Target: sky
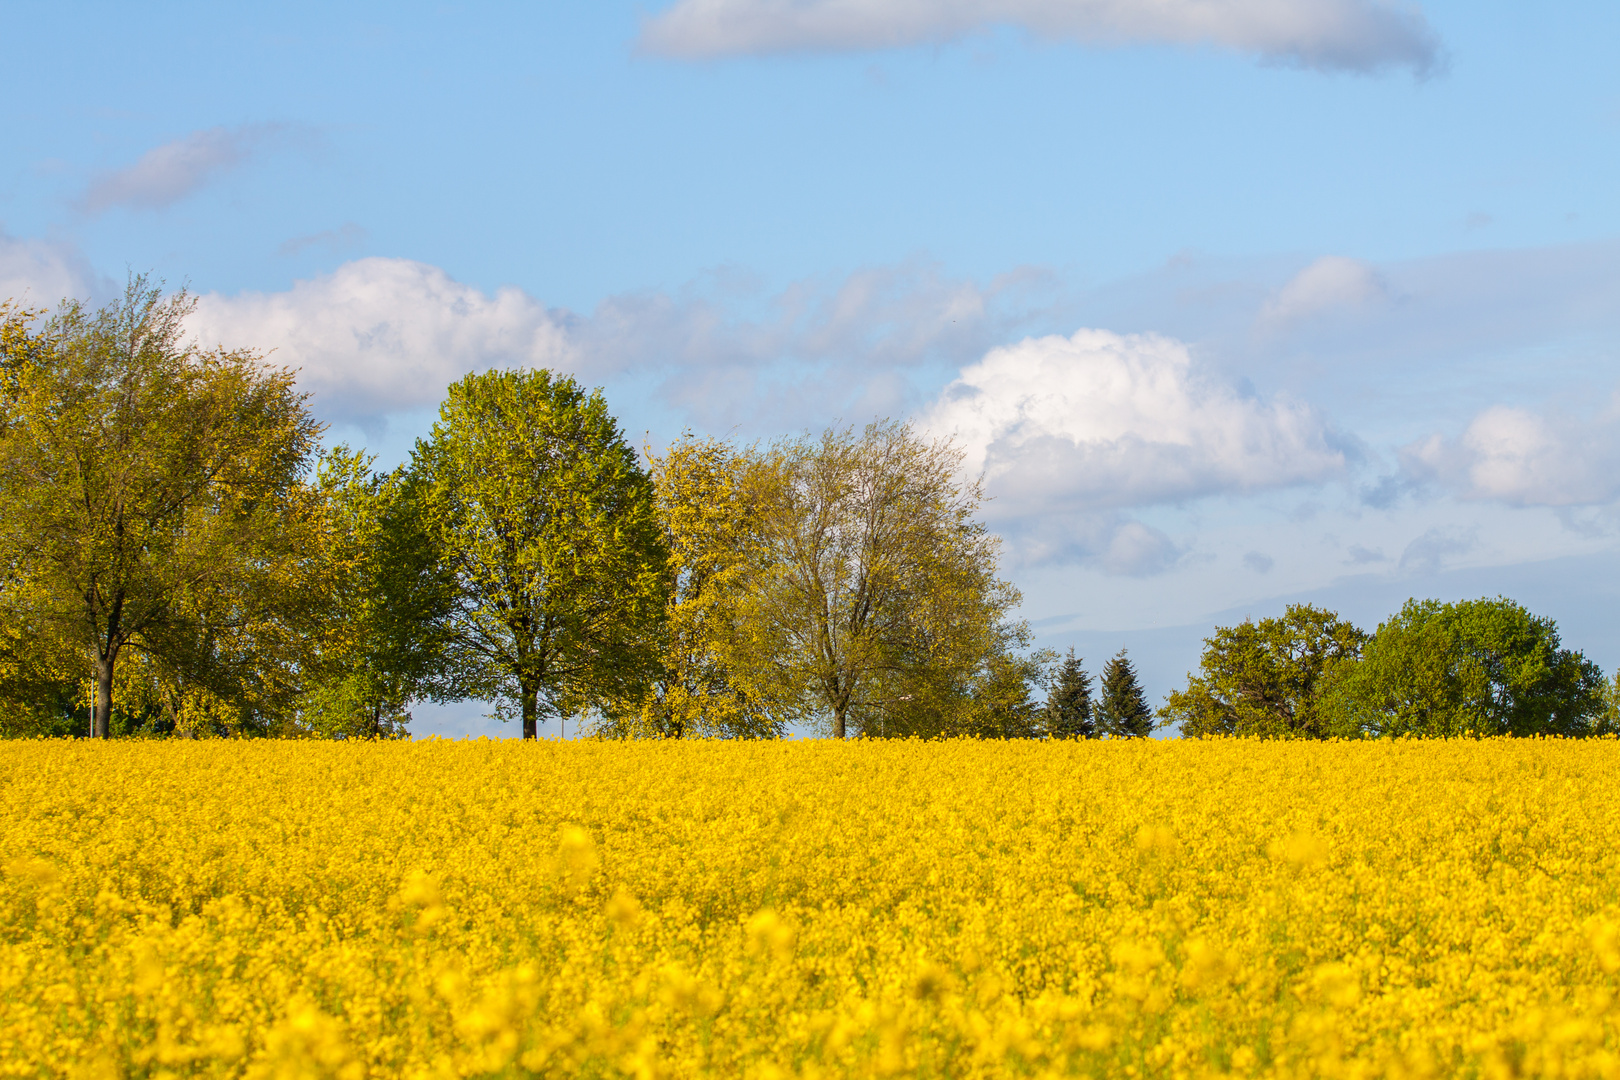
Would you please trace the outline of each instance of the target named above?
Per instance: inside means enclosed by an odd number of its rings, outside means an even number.
[[[67,295],[102,302],[142,271],[199,296],[191,327],[202,344],[257,349],[294,368],[331,440],[366,446],[391,466],[429,429],[446,384],[489,366],[546,366],[601,388],[633,441],[657,448],[688,429],[750,441],[895,416],[956,442],[993,497],[985,509],[1040,645],[1081,652],[1091,670],[1127,646],[1154,700],[1181,684],[1213,627],[1317,602],[1372,629],[1410,597],[1509,596],[1558,622],[1566,641],[1612,671],[1620,659],[1620,122],[1620,6],[1603,2],[1330,0],[563,0],[534,4],[11,4],[0,91],[10,105],[0,155],[0,294],[48,308]],[[511,734],[470,703],[417,709],[417,733]]]

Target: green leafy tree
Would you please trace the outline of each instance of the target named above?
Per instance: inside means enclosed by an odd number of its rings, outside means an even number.
[[[924,439],[903,423],[872,423],[859,434],[842,428],[779,442],[761,454],[747,473],[753,555],[734,585],[736,633],[726,652],[726,664],[739,685],[774,714],[824,725],[831,735],[932,735],[958,729],[971,714],[974,686],[995,675],[995,663],[1027,641],[1027,629],[1006,617],[1018,601],[1017,591],[997,578],[997,541],[975,517],[983,495],[978,484],[959,480],[960,453],[947,442]]]
[[[427,531],[455,582],[454,604],[444,622],[446,666],[437,696],[495,699],[501,715],[519,714],[524,738],[536,738],[541,715],[576,715],[630,698],[655,675],[658,623],[664,612],[666,560],[654,507],[653,487],[598,391],[588,393],[571,379],[538,370],[476,373],[451,386],[430,438],[417,444],[413,459]]]
[[[1145,737],[1152,733],[1153,715],[1126,651],[1123,649],[1105,664],[1100,683],[1100,699],[1096,708],[1096,723],[1101,733],[1120,738]]]
[[[1189,675],[1187,688],[1172,693],[1159,715],[1163,726],[1178,725],[1181,736],[1228,735],[1275,738],[1324,738],[1335,731],[1334,719],[1322,709],[1324,677],[1336,664],[1357,659],[1368,635],[1328,610],[1298,604],[1287,607],[1284,616],[1219,628],[1205,643],[1198,676]]]
[[[25,348],[8,336],[0,431],[0,555],[9,571],[0,605],[13,626],[35,627],[87,659],[92,682],[91,733],[112,735],[119,659],[133,650],[168,691],[203,693],[236,716],[235,730],[266,732],[284,723],[317,607],[320,574],[310,559],[317,500],[305,480],[320,431],[288,371],[268,367],[252,351],[203,351],[185,342],[182,323],[192,304],[185,292],[169,296],[135,276],[120,299],[95,311],[67,301]]]
[[[1087,739],[1096,737],[1098,733],[1091,700],[1092,678],[1084,669],[1082,661],[1071,648],[1056,671],[1044,710],[1044,726],[1049,737],[1056,739]]]
[[[1409,600],[1400,613],[1379,626],[1364,648],[1360,661],[1334,668],[1325,691],[1324,707],[1337,727],[1332,733],[1346,736],[1589,735],[1603,731],[1605,680],[1598,666],[1579,653],[1563,648],[1554,620],[1535,616],[1514,601],[1500,597],[1454,603]]]
[[[1043,732],[1043,708],[1034,698],[1034,690],[1044,682],[1043,669],[1051,654],[1043,652],[1026,657],[1012,651],[1002,651],[991,657],[972,684],[967,722],[962,727],[962,732],[985,738],[1008,739],[1039,738]]]
[[[426,527],[420,482],[403,468],[380,474],[372,470],[373,457],[339,445],[321,458],[317,486],[323,498],[325,559],[329,605],[315,656],[310,663],[300,714],[301,725],[312,733],[328,737],[385,738],[407,735],[412,700],[432,695],[442,660],[446,623],[455,595],[455,584]]]

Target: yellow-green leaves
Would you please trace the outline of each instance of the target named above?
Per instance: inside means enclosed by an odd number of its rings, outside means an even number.
[[[587,394],[574,380],[541,370],[476,373],[451,386],[430,439],[418,443],[412,469],[420,477],[425,525],[456,584],[456,601],[447,620],[445,695],[494,698],[521,715],[525,738],[535,737],[541,712],[569,715],[627,696],[651,677],[657,625],[663,613],[665,559],[653,510],[652,487],[598,393]]]

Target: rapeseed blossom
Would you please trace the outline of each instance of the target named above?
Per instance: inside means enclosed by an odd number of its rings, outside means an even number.
[[[0,1074],[18,1076],[386,1077],[1325,1076],[1618,1076],[1620,1065],[1620,742],[1539,740],[1319,743],[1142,740],[1125,742],[453,743],[36,742],[7,744],[0,769]]]

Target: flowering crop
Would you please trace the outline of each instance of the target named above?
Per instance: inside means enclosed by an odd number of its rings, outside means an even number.
[[[1620,741],[1138,742],[452,743],[36,742],[5,745],[0,770],[0,1074],[22,1076],[1043,1076],[1620,1076]]]

